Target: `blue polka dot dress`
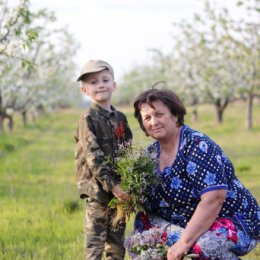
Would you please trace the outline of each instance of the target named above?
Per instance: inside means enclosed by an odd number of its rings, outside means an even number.
[[[258,240],[260,239],[260,209],[256,200],[245,186],[236,177],[234,168],[231,162],[217,144],[207,136],[184,125],[181,130],[179,146],[175,161],[171,167],[167,167],[161,172],[158,166],[157,173],[161,180],[161,184],[155,187],[151,188],[150,194],[146,199],[144,205],[147,211],[150,211],[173,224],[177,225],[184,228],[192,216],[194,212],[202,194],[210,191],[223,189],[227,190],[227,195],[219,216],[223,218],[229,218],[235,223],[239,224],[246,233],[252,238]],[[157,140],[147,148],[151,155],[160,157],[160,145]]]

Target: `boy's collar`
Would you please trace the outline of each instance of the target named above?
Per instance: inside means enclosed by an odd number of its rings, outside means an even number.
[[[93,102],[91,103],[91,107],[97,110],[105,116],[109,118],[110,116],[115,114],[116,109],[111,105],[111,112],[105,109],[99,105]]]

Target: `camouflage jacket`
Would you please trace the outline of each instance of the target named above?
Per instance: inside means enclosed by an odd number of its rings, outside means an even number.
[[[75,153],[75,162],[77,185],[80,197],[85,198],[89,197],[97,200],[101,202],[108,202],[112,197],[111,188],[120,182],[119,177],[107,163],[107,158],[114,159],[117,155],[120,146],[132,141],[132,133],[129,127],[126,116],[122,112],[115,110],[112,106],[112,113],[95,104],[92,104],[91,106],[80,119],[77,128],[75,138],[76,142]]]

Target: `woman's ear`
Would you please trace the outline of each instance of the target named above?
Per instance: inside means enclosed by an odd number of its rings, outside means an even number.
[[[176,127],[180,127],[179,121],[178,120],[178,116],[176,119]]]

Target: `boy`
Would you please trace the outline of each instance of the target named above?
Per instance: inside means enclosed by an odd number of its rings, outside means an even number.
[[[91,60],[83,66],[78,80],[82,83],[81,90],[83,94],[88,95],[91,99],[92,103],[90,107],[80,119],[76,133],[76,148],[75,155],[77,186],[82,199],[86,198],[86,216],[85,225],[86,245],[85,254],[86,260],[101,260],[103,251],[105,250],[106,260],[123,260],[125,255],[124,240],[125,223],[122,223],[116,230],[111,227],[111,220],[114,211],[108,207],[109,200],[114,196],[123,201],[128,199],[130,195],[120,190],[120,178],[109,165],[107,158],[111,160],[115,159],[118,154],[119,148],[130,143],[132,139],[132,133],[130,129],[125,115],[114,108],[111,104],[111,99],[112,93],[116,87],[113,68],[106,62],[101,60]]]

